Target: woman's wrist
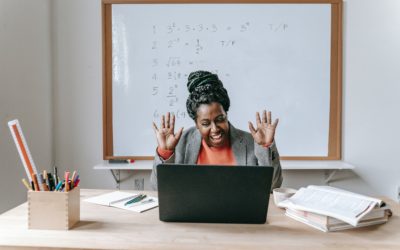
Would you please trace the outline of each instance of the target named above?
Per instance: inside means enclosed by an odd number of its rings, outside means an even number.
[[[268,143],[264,143],[258,144],[261,146],[265,148],[269,148],[273,143],[275,141],[273,141]]]
[[[261,146],[265,148],[269,148],[272,144],[273,143],[268,143],[261,145]]]
[[[163,149],[159,147],[157,147],[157,152],[160,157],[164,159],[164,160],[169,158],[173,155],[174,151],[174,150]]]

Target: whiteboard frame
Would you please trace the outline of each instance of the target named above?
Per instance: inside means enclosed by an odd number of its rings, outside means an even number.
[[[111,30],[112,20],[112,4],[192,4],[196,3],[209,4],[232,4],[236,3],[247,4],[274,4],[319,4],[323,3],[327,4],[331,4],[331,47],[330,78],[330,104],[329,123],[328,156],[281,156],[282,160],[341,160],[341,140],[342,134],[341,130],[342,122],[342,33],[342,16],[343,0],[243,0],[221,0],[217,1],[211,0],[194,1],[184,0],[153,0],[149,1],[141,0],[102,0],[102,39],[103,61],[103,145],[103,160],[120,159],[153,160],[154,156],[114,156],[113,149],[113,131],[112,98],[112,34]]]

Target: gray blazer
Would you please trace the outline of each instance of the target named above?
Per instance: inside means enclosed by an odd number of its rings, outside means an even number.
[[[282,183],[282,174],[278,151],[276,147],[275,142],[267,149],[255,143],[251,134],[250,133],[234,128],[230,123],[230,140],[237,165],[246,165],[273,166],[274,171],[271,190],[276,187],[280,187]],[[196,164],[201,145],[201,135],[196,127],[192,127],[184,131],[176,147],[173,155],[168,160],[163,160],[156,151],[153,168],[150,180],[154,190],[157,190],[157,172],[156,165],[163,163]]]

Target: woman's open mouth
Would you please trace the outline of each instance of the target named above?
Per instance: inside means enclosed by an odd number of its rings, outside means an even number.
[[[222,143],[224,139],[223,134],[221,131],[220,133],[216,134],[210,135],[210,140],[213,144],[217,144],[217,145]]]

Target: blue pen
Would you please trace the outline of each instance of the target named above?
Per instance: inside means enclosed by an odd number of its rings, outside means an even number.
[[[56,187],[55,190],[56,191],[57,191],[61,188],[62,184],[62,182],[59,182]]]
[[[138,202],[144,199],[145,197],[146,199],[146,195],[139,195],[139,196],[132,199],[128,201],[124,204],[125,206],[133,203]]]

